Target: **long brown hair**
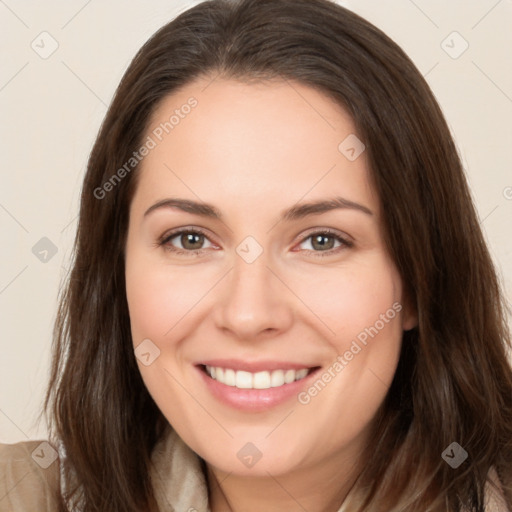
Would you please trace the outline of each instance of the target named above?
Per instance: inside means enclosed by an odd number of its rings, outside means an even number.
[[[512,507],[512,371],[506,355],[511,344],[500,287],[478,221],[459,158],[443,115],[425,80],[401,49],[373,25],[329,0],[211,0],[191,8],[155,33],[136,55],[120,83],[93,147],[84,181],[71,275],[61,298],[56,324],[52,372],[44,406],[52,435],[62,441],[68,455],[62,470],[80,485],[69,492],[83,498],[85,512],[157,510],[149,479],[150,455],[167,422],[145,388],[134,357],[125,290],[124,250],[129,207],[136,185],[136,168],[100,199],[97,192],[142,144],[150,117],[163,98],[197,78],[206,76],[248,80],[290,79],[316,88],[349,111],[366,146],[373,184],[381,200],[386,243],[418,314],[418,327],[404,333],[401,357],[393,382],[376,418],[364,468],[357,482],[366,499],[360,510],[457,510],[461,504],[473,511],[484,511],[483,488],[490,467],[497,469],[508,503]],[[459,443],[470,456],[455,470],[440,455],[453,442]]]

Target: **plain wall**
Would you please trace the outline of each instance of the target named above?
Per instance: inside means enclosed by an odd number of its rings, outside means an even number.
[[[58,290],[67,271],[76,225],[79,194],[88,156],[107,107],[122,76],[135,53],[154,32],[194,2],[178,0],[129,1],[10,1],[0,2],[0,139],[2,176],[0,190],[0,236],[2,264],[0,270],[1,355],[0,360],[0,443],[47,437],[44,423],[35,423],[43,397],[49,369],[52,327],[56,312]],[[446,116],[460,151],[484,230],[510,302],[512,291],[512,122],[512,0],[353,0],[342,3],[378,26],[403,47],[429,82]],[[58,44],[56,51],[48,57],[53,45]]]

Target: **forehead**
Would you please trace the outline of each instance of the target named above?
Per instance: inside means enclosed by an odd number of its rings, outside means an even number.
[[[233,204],[237,201],[253,206],[274,204],[276,208],[284,203],[342,194],[351,200],[365,203],[375,211],[378,205],[370,183],[365,152],[355,159],[347,158],[346,146],[353,146],[359,152],[357,133],[352,119],[343,108],[321,92],[298,82],[280,81],[248,83],[233,80],[204,78],[195,81],[165,98],[153,113],[146,136],[153,140],[154,147],[141,163],[138,191],[139,198],[162,199],[165,194],[179,194],[216,202],[220,199]]]

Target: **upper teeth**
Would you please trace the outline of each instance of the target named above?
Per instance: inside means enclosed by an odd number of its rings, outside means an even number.
[[[214,367],[206,365],[206,372],[214,379],[226,385],[239,388],[250,389],[267,389],[271,387],[278,387],[284,384],[288,384],[306,377],[309,372],[308,368],[297,370],[275,370],[271,372],[267,371],[263,371],[255,373],[244,371],[236,371],[232,369],[218,367]]]

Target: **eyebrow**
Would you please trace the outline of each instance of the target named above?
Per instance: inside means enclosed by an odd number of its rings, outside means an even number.
[[[298,220],[311,215],[324,213],[336,209],[349,209],[359,211],[367,215],[373,216],[373,212],[367,207],[353,201],[340,197],[333,197],[335,198],[306,203],[297,204],[282,212],[280,220],[285,221],[291,221]],[[176,198],[167,198],[156,203],[149,207],[144,214],[145,217],[155,210],[163,208],[175,208],[183,211],[189,213],[219,220],[223,220],[221,212],[211,204],[186,199]]]

